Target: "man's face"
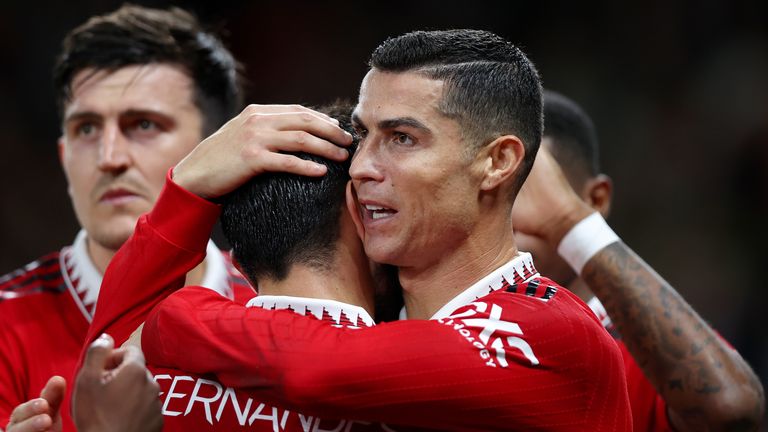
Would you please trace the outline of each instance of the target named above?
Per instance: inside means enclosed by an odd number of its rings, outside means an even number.
[[[443,83],[412,72],[396,73],[384,72],[373,69],[367,74],[361,86],[359,102],[353,115],[353,123],[362,136],[360,146],[351,164],[350,173],[359,204],[365,250],[369,257],[375,261],[403,267],[419,267],[433,264],[468,237],[478,218],[478,193],[480,185],[480,164],[467,155],[459,124],[440,113],[437,108],[442,95]]]
[[[69,191],[78,220],[88,233],[90,240],[107,249],[117,250],[132,233],[139,216],[151,209],[163,185],[167,170],[193,149],[201,139],[202,116],[193,101],[194,88],[191,79],[178,68],[163,64],[148,64],[121,68],[113,72],[85,69],[76,74],[72,81],[72,98],[65,106],[63,132],[59,144],[62,163],[69,185]]]

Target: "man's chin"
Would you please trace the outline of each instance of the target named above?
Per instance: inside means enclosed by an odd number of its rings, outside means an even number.
[[[402,255],[387,245],[371,241],[367,239],[364,243],[364,250],[369,259],[379,264],[384,264],[396,266],[400,266],[402,265],[401,261]]]
[[[136,222],[138,218],[129,217],[122,220],[115,220],[96,226],[87,227],[86,230],[90,241],[105,249],[116,251],[124,244],[133,233]]]

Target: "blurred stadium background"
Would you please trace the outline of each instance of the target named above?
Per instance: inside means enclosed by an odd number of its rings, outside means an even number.
[[[601,143],[603,171],[614,178],[616,195],[610,221],[620,235],[678,289],[693,306],[748,358],[768,389],[768,333],[766,323],[768,278],[761,273],[768,264],[768,2],[736,0],[614,2],[424,1],[353,2],[200,0],[187,2],[137,1],[148,6],[178,5],[190,9],[213,28],[224,29],[229,46],[246,67],[248,102],[321,104],[337,97],[355,98],[370,50],[387,37],[411,30],[469,27],[491,30],[519,44],[538,66],[546,87],[559,91],[581,103],[594,119]],[[5,0],[0,7],[0,166],[0,275],[72,241],[77,230],[56,152],[59,124],[54,104],[50,71],[63,35],[91,15],[111,11],[123,3],[115,0],[73,0],[66,2]]]

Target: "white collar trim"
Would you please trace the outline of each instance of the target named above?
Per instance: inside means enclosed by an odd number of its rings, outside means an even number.
[[[102,275],[95,266],[87,251],[87,234],[85,230],[81,229],[72,245],[63,249],[60,256],[63,277],[69,291],[78,307],[88,322],[91,322],[93,310],[99,293],[102,280]]]
[[[326,312],[335,323],[335,326],[353,328],[360,328],[357,323],[361,322],[366,328],[375,325],[374,321],[368,313],[361,307],[332,300],[287,296],[265,295],[260,295],[253,298],[247,303],[247,307],[259,307],[271,310],[283,310],[290,309],[300,315],[306,316],[310,314],[321,320]],[[345,317],[352,325],[345,324],[342,318],[342,312]]]
[[[510,284],[523,283],[540,276],[533,264],[533,260],[531,254],[526,252],[519,252],[516,257],[498,268],[472,285],[467,289],[455,297],[435,313],[431,318],[434,320],[445,318],[449,316],[457,309],[473,302],[501,288],[506,280]]]
[[[81,229],[72,245],[62,249],[60,256],[60,262],[64,281],[75,302],[88,322],[91,322],[103,277],[94,264],[87,251],[87,234],[85,230]],[[229,281],[229,276],[225,259],[220,251],[210,239],[206,249],[206,268],[203,280],[202,286],[209,288],[225,297],[232,298],[232,292]]]

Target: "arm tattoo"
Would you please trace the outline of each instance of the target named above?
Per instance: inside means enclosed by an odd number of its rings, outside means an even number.
[[[763,389],[758,379],[740,355],[729,347],[673,288],[646,263],[622,242],[615,242],[597,253],[585,266],[581,276],[601,301],[621,334],[629,351],[644,373],[666,402],[674,425],[680,430],[755,430],[761,420],[764,407]],[[720,413],[734,410],[734,404],[745,414],[727,419],[718,417]]]

